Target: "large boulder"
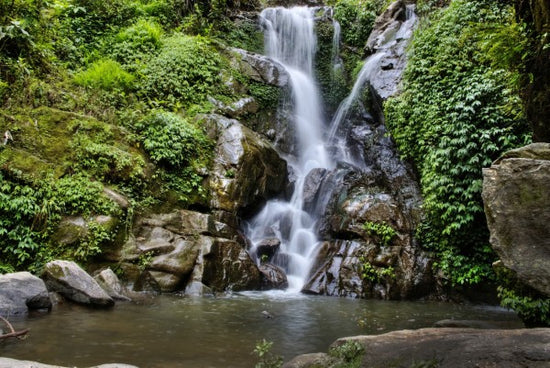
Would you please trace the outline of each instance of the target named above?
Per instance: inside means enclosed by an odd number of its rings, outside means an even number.
[[[218,115],[209,115],[207,119],[209,126],[210,133],[217,141],[214,163],[209,178],[209,184],[211,192],[211,207],[233,213],[245,212],[256,209],[265,201],[281,192],[287,183],[287,170],[286,161],[282,159],[272,145],[257,134],[235,120]]]
[[[20,272],[0,275],[0,316],[27,314],[28,310],[37,309],[50,309],[52,305],[45,283],[39,278],[27,272]]]
[[[79,303],[95,307],[113,307],[114,301],[99,285],[93,278],[75,263],[71,261],[56,260],[46,264],[43,272],[41,276],[45,282],[48,290],[57,292],[69,300]]]
[[[229,50],[233,60],[233,66],[245,75],[256,81],[261,82],[280,87],[284,87],[288,85],[289,81],[289,76],[282,64],[266,56],[250,52],[242,49],[233,48]]]
[[[463,368],[486,367],[520,367],[541,368],[550,366],[550,329],[542,329],[489,330],[475,329],[447,328],[428,328],[424,329],[396,331],[380,335],[357,336],[339,339],[331,346],[336,348],[348,343],[358,343],[363,349],[360,359],[360,367],[414,367]],[[337,367],[340,362],[336,362],[326,355],[318,354],[308,354],[294,359],[284,365],[285,368],[328,367]]]
[[[515,272],[519,280],[549,297],[550,294],[550,143],[536,143],[520,149],[507,153],[489,168],[483,170],[484,179],[483,184],[483,197],[488,224],[491,235],[490,241],[492,246],[505,266]]]

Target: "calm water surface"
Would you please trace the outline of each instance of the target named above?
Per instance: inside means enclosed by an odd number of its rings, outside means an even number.
[[[258,340],[265,339],[274,342],[272,351],[288,360],[295,355],[312,352],[327,351],[328,346],[338,337],[362,334],[377,334],[398,329],[412,329],[431,326],[440,319],[471,319],[503,321],[511,328],[522,326],[515,315],[499,308],[427,302],[396,302],[334,298],[298,295],[291,296],[278,293],[245,293],[213,298],[193,298],[173,296],[152,297],[139,303],[119,303],[111,310],[91,310],[69,304],[59,305],[49,314],[32,316],[14,321],[15,329],[30,328],[31,332],[26,340],[0,343],[0,356],[39,361],[43,363],[82,367],[111,362],[133,364],[144,368],[169,367],[253,367],[256,361],[252,352]],[[270,312],[274,318],[266,318],[261,311]]]

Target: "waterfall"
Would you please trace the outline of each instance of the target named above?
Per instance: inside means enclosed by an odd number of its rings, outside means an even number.
[[[304,210],[304,198],[303,191],[306,175],[314,169],[330,169],[333,164],[327,153],[323,133],[325,126],[321,113],[320,94],[314,78],[313,65],[316,47],[316,39],[314,29],[314,9],[305,7],[281,8],[266,8],[260,15],[260,23],[265,32],[265,46],[267,55],[281,63],[289,74],[293,106],[292,116],[296,132],[297,147],[289,164],[295,176],[294,191],[289,201],[277,200],[269,201],[261,212],[249,222],[246,232],[252,243],[251,254],[254,255],[258,243],[267,238],[279,238],[280,244],[278,255],[272,262],[285,270],[289,283],[289,291],[299,292],[306,281],[310,269],[312,256],[318,242],[315,231],[315,218]]]
[[[257,253],[259,247],[268,244],[278,246],[276,254],[269,261],[283,269],[288,279],[290,292],[299,292],[307,281],[319,243],[316,231],[321,209],[335,189],[333,184],[327,182],[319,187],[314,205],[305,206],[305,188],[313,184],[326,174],[338,182],[348,169],[337,169],[337,161],[359,170],[365,169],[363,153],[350,151],[348,145],[349,133],[344,122],[350,117],[351,111],[365,87],[380,70],[382,60],[391,53],[389,45],[409,37],[414,19],[403,23],[400,29],[372,55],[366,60],[348,97],[343,100],[328,127],[323,118],[319,92],[314,76],[314,64],[316,41],[314,29],[315,13],[319,8],[298,7],[288,8],[266,8],[260,15],[260,24],[264,31],[264,42],[267,55],[282,64],[290,78],[292,105],[291,118],[295,133],[295,149],[287,158],[294,181],[292,194],[289,200],[275,199],[268,201],[262,210],[243,227],[251,243],[250,254],[260,264]],[[338,22],[333,21],[334,33],[332,48],[333,73],[340,67],[339,51],[340,31]],[[307,180],[308,176],[317,180]]]

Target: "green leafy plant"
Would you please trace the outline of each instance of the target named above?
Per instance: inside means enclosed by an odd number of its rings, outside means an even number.
[[[152,159],[157,163],[173,168],[181,168],[201,162],[203,163],[208,162],[211,153],[212,143],[202,130],[179,115],[174,113],[159,110],[151,113],[139,124],[143,138],[143,144]]]
[[[510,21],[511,6],[500,2],[455,0],[447,8],[434,11],[415,34],[404,78],[403,93],[385,103],[386,122],[402,156],[414,163],[420,175],[426,216],[418,234],[424,247],[435,251],[440,259],[438,265],[446,274],[451,284],[474,284],[490,277],[493,255],[488,246],[488,232],[481,198],[482,180],[482,168],[488,166],[503,152],[528,142],[528,127],[523,116],[519,97],[514,86],[515,71],[502,68],[500,64],[490,61],[485,42],[471,35],[485,24],[504,25]]]
[[[95,62],[87,69],[75,75],[75,83],[86,87],[103,89],[108,91],[117,90],[130,90],[133,86],[134,76],[124,70],[118,62],[108,59],[103,59]]]
[[[207,39],[199,36],[193,37],[179,34],[166,39],[158,55],[151,59],[141,71],[143,78],[140,87],[140,93],[149,99],[155,105],[170,107],[182,107],[203,102],[208,94],[215,94],[219,92],[220,80],[220,55],[212,47]]]
[[[258,363],[255,364],[255,368],[276,368],[281,367],[283,363],[283,359],[279,356],[275,356],[271,353],[271,349],[273,345],[273,342],[263,339],[257,342],[253,352],[258,358]]]
[[[365,351],[363,346],[357,341],[347,340],[343,344],[329,348],[329,355],[333,357],[341,359],[341,363],[335,365],[335,367],[346,368],[357,368],[361,366],[361,361]]]
[[[385,223],[366,222],[363,226],[363,229],[369,237],[370,236],[375,237],[379,241],[381,246],[385,247],[391,245],[393,240],[397,235],[397,233],[394,228],[389,225]]]

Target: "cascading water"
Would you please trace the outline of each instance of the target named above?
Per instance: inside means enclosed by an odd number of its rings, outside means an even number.
[[[288,9],[279,7],[265,9],[260,15],[260,21],[265,31],[265,44],[268,56],[283,64],[290,77],[292,94],[294,125],[296,129],[297,149],[289,163],[296,178],[293,195],[289,201],[275,200],[268,202],[264,208],[249,224],[247,234],[253,245],[250,253],[255,255],[255,248],[262,239],[277,237],[280,241],[279,256],[272,262],[285,270],[289,284],[289,291],[299,291],[305,282],[309,272],[312,254],[318,241],[315,232],[315,219],[304,210],[303,186],[306,176],[312,169],[319,168],[327,169],[333,166],[325,147],[323,132],[325,125],[322,118],[319,92],[313,74],[313,64],[316,47],[316,39],[314,31],[314,9],[305,7],[295,7]]]
[[[314,77],[313,65],[316,47],[316,39],[314,31],[314,13],[320,8],[294,7],[290,9],[279,7],[265,9],[260,15],[260,21],[265,33],[265,46],[268,56],[282,64],[290,76],[292,99],[292,118],[295,129],[296,148],[287,159],[295,179],[293,193],[290,200],[269,200],[262,211],[247,224],[245,232],[252,244],[250,254],[257,258],[257,248],[264,243],[276,239],[275,243],[280,242],[277,252],[270,262],[280,267],[285,271],[289,285],[288,292],[299,292],[307,281],[312,263],[319,243],[316,231],[319,218],[317,212],[335,188],[321,188],[318,202],[310,212],[306,211],[304,204],[304,185],[308,176],[314,169],[329,171],[335,168],[340,161],[353,166],[359,170],[364,169],[364,157],[350,152],[347,142],[349,133],[342,122],[346,121],[354,104],[358,99],[364,87],[371,79],[386,55],[386,46],[400,38],[410,37],[410,31],[415,19],[403,23],[401,28],[378,47],[378,51],[367,59],[348,97],[342,101],[328,129],[321,114],[320,96]],[[334,71],[338,70],[340,62],[338,54],[339,40],[339,24],[333,20],[334,29],[333,52],[332,62]],[[334,170],[333,177],[336,181],[346,171]],[[326,130],[328,134],[322,134]]]

